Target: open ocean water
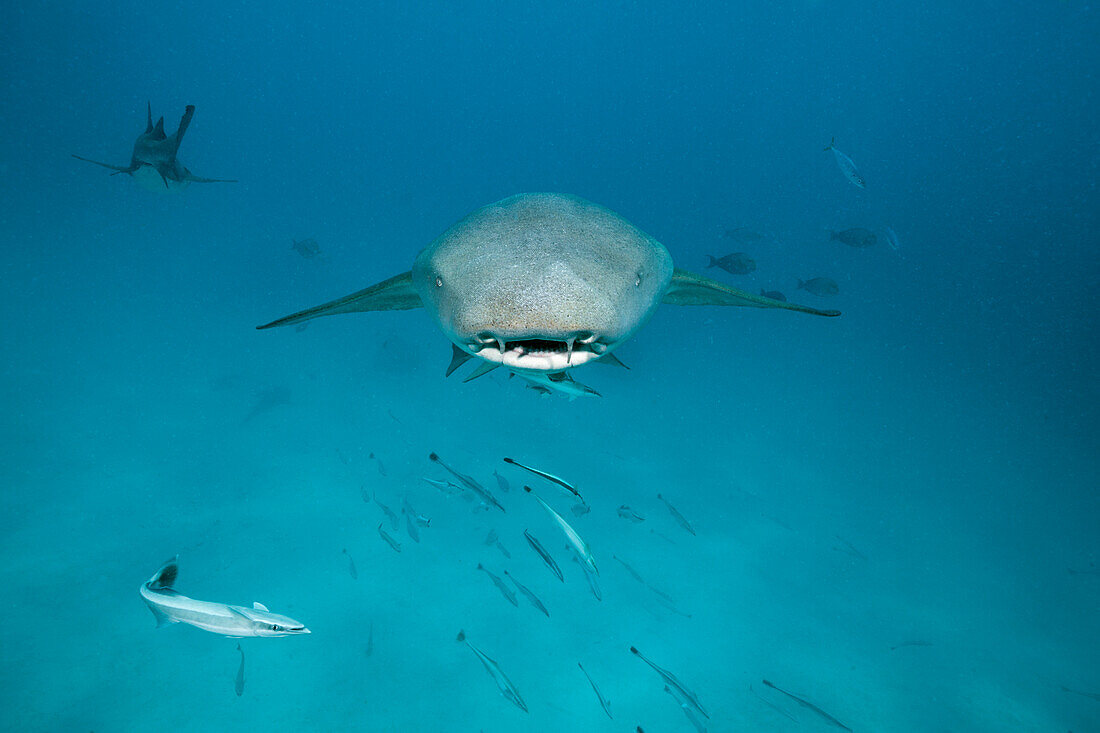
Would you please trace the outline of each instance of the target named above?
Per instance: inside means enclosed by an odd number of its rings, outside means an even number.
[[[1086,2],[408,3],[199,3],[9,3],[0,8],[0,316],[0,729],[14,731],[685,731],[1100,731],[1100,417],[1098,9]],[[587,365],[572,374],[603,396],[541,395],[500,369],[464,384],[470,366],[444,380],[451,346],[424,309],[343,315],[265,332],[253,327],[407,271],[418,251],[475,208],[529,190],[569,192],[610,208],[668,247],[677,265],[752,293],[779,290],[791,301],[844,312],[839,319],[757,308],[665,307],[615,353],[630,370]],[[159,630],[138,589],[176,554],[183,596],[251,608],[254,601],[309,626],[310,636],[228,638],[180,623]],[[178,157],[196,176],[238,180],[150,190],[71,154],[126,168],[149,103],[170,136],[190,103],[196,108]],[[528,483],[588,542],[598,567],[598,601],[555,522],[521,487]],[[506,512],[424,482],[451,478],[429,453],[491,490]],[[590,512],[553,484],[501,461],[507,456],[576,484]],[[674,698],[631,646],[671,674],[708,714]],[[742,251],[756,265],[744,275],[706,267],[709,258]],[[474,648],[495,662],[528,708],[507,700]],[[528,529],[562,567],[561,583],[527,544]],[[871,246],[851,247],[829,234],[859,228],[876,235]],[[866,183],[853,186],[827,146],[832,138]],[[835,282],[839,293],[821,297],[796,286],[818,276]],[[545,604],[545,616],[503,574],[505,570]],[[517,595],[512,605],[479,564]],[[584,672],[610,703],[608,717]]]

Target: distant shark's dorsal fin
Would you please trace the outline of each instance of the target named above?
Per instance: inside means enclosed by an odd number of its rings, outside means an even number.
[[[187,105],[174,137],[173,146],[173,152],[177,151],[184,136],[189,126],[195,110],[194,105]],[[161,131],[163,135],[163,128],[161,124]]]
[[[253,608],[258,611],[269,612],[269,609],[263,604],[254,601]]]
[[[153,139],[160,140],[165,140],[167,137],[164,130],[164,119],[162,115],[158,120],[152,132]]]
[[[449,377],[454,371],[467,361],[474,357],[462,349],[452,343],[452,357],[445,374],[445,377]]]
[[[412,309],[424,306],[414,286],[411,271],[401,274],[357,292],[327,303],[307,309],[258,327],[262,329],[299,323],[316,317],[356,312]]]
[[[478,378],[488,373],[501,366],[501,363],[484,361],[466,377],[462,380],[464,384]]]
[[[146,134],[153,132],[153,126],[151,114],[151,101],[147,101],[147,125]]]
[[[839,316],[840,312],[836,310],[821,310],[797,304],[771,299],[734,288],[707,277],[676,268],[669,286],[662,300],[663,304],[682,305],[704,305],[739,306],[783,309],[823,316]]]

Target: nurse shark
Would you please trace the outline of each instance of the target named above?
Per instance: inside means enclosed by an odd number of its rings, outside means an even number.
[[[566,371],[598,360],[617,361],[610,354],[642,327],[661,304],[740,306],[781,309],[822,316],[839,316],[839,310],[821,310],[746,292],[674,266],[668,250],[659,242],[607,208],[572,195],[553,193],[524,193],[481,207],[452,226],[418,254],[410,270],[359,291],[257,327],[263,329],[296,324],[318,317],[353,312],[424,308],[453,345],[454,354],[448,374],[467,359],[481,361],[471,378],[503,366],[521,375],[556,382],[567,380]]]

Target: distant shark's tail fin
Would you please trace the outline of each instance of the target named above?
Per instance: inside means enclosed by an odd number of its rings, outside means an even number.
[[[173,147],[174,151],[178,151],[179,146],[189,126],[195,110],[194,105],[187,105],[174,137]]]
[[[711,268],[717,264],[718,260],[713,256],[708,254],[707,256],[709,261],[706,267]]]
[[[465,635],[464,630],[460,630],[457,635],[456,640],[457,642],[461,642],[465,641]]]
[[[835,137],[836,136],[832,137],[831,142],[822,150],[827,151],[828,151],[835,148]]]
[[[178,575],[178,554],[163,565],[149,580],[148,584],[151,589],[173,589],[174,584]]]

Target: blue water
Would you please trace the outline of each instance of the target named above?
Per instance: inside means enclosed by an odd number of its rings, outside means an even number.
[[[1088,2],[887,4],[802,2],[724,4],[544,3],[225,4],[13,4],[0,8],[0,221],[3,378],[0,382],[0,729],[15,730],[694,731],[632,644],[694,691],[710,714],[708,730],[840,730],[761,682],[764,678],[818,706],[854,731],[1100,731],[1100,411],[1098,319],[1099,13]],[[567,191],[610,207],[665,244],[678,264],[747,290],[781,289],[791,300],[844,311],[838,320],[761,309],[664,307],[618,354],[631,370],[586,366],[574,374],[603,397],[542,397],[498,371],[468,384],[442,377],[451,349],[423,310],[349,315],[261,333],[253,326],[406,271],[417,251],[474,208],[521,191]],[[256,600],[311,627],[310,637],[240,640],[246,661],[244,694],[234,694],[238,642],[182,625],[158,630],[137,589],[177,552],[182,594],[246,606]],[[162,195],[69,155],[126,165],[149,99],[171,132],[188,103],[198,108],[179,155],[196,176],[240,179]],[[420,478],[445,478],[430,452],[496,491],[494,469],[511,481],[503,515],[439,493]],[[530,481],[590,543],[600,569],[598,602],[548,517],[519,487]],[[416,544],[400,526],[396,554],[376,532],[385,515],[364,490],[399,511],[403,495],[431,521]],[[501,463],[509,455],[576,482],[593,510],[576,518],[564,493]],[[514,608],[476,566],[513,574],[547,604],[548,619],[520,596]],[[460,629],[511,678],[530,711],[512,706],[457,634]],[[759,265],[749,276],[704,269],[708,256],[745,250]],[[855,227],[880,232],[877,245],[859,250],[829,239],[829,231]],[[825,146],[833,136],[867,181],[862,191],[844,178]],[[524,528],[541,538],[566,573],[560,584],[526,545]],[[833,277],[841,293],[825,299],[795,288],[813,276]],[[674,600],[676,613],[628,574],[615,556]],[[289,245],[312,236],[324,256],[306,260]],[[693,523],[695,537],[677,525],[658,492]],[[739,226],[764,236],[744,245],[722,235]],[[612,702],[607,719],[578,661]],[[512,558],[482,542],[492,528]],[[632,506],[646,521],[621,520],[618,506]],[[886,247],[884,228],[896,230],[902,249]]]

